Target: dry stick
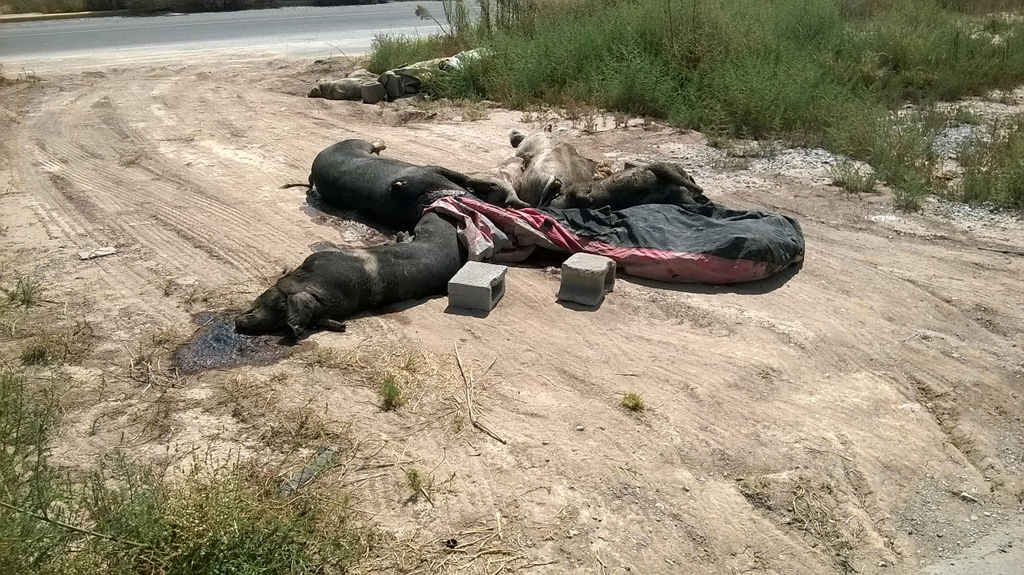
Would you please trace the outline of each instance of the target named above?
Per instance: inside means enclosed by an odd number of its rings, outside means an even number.
[[[377,478],[383,477],[389,475],[388,473],[381,473],[349,481],[343,482],[342,485],[347,486],[353,485],[367,481]]]
[[[78,527],[49,518],[10,504],[0,500],[0,505],[11,510],[27,515],[41,521],[55,525],[64,529],[86,535],[100,538],[119,543],[128,544],[142,548],[149,547],[149,545],[128,540],[121,539],[105,534]]]
[[[504,445],[508,442],[502,438],[481,423],[476,420],[472,402],[471,382],[467,376],[462,363],[457,344],[458,343],[454,343],[455,354],[460,372],[465,385],[465,394],[467,405],[469,418],[473,427],[474,427],[490,436]]]
[[[523,557],[517,556],[509,559],[503,562],[499,568],[489,575],[497,575],[506,569],[510,563],[520,560]]]
[[[456,412],[457,408],[445,412],[435,418],[430,420],[416,428],[407,434],[408,437],[436,423],[442,419]]]
[[[484,549],[471,556],[467,556],[465,561],[462,565],[458,566],[461,570],[474,563],[472,562],[479,558],[488,555],[502,554],[509,555],[515,553],[515,550],[502,548],[490,548],[488,549]]]
[[[433,508],[434,504],[431,498],[424,487],[421,485],[419,488],[418,492],[424,496],[424,497]]]
[[[558,563],[558,560],[553,560],[549,561],[536,563],[531,563],[517,567],[517,570],[523,570],[541,566],[544,566]]]
[[[398,466],[409,465],[417,462],[418,458],[413,460],[405,460],[389,463],[367,464],[352,469],[352,471],[360,471]]]
[[[481,378],[485,377],[493,367],[497,361],[498,357],[496,356],[485,370],[481,376]]]
[[[979,250],[981,250],[999,253],[1010,255],[1024,256],[1024,250],[1002,249],[991,248],[983,247],[978,247]]]
[[[518,493],[513,492],[513,494],[517,499],[521,499],[523,495],[524,495],[543,489],[547,491],[550,496],[551,490],[548,486],[539,486],[534,488]]]
[[[354,65],[354,61],[349,57],[348,57],[346,53],[337,46],[334,44],[330,42],[325,42],[337,50],[350,64]],[[297,184],[300,185],[305,185],[303,184]]]

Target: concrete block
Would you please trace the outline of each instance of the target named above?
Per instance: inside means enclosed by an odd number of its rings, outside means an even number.
[[[489,312],[503,296],[505,291],[505,284],[506,266],[469,261],[460,270],[448,283],[449,306],[484,312]]]
[[[384,86],[378,82],[373,80],[368,80],[360,85],[362,103],[374,104],[384,100],[387,96],[387,94]]]
[[[593,254],[577,253],[568,258],[562,265],[561,281],[560,288],[557,294],[557,299],[593,306],[599,305],[603,300],[606,293],[613,291],[614,287],[616,268],[615,262],[609,258]]]
[[[388,100],[392,101],[404,95],[404,84],[399,76],[389,71],[382,74],[378,79],[379,83],[385,88],[386,95]]]

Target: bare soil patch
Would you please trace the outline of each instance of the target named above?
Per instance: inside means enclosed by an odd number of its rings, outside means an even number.
[[[393,156],[472,172],[509,156],[508,130],[535,128],[520,111],[407,104],[375,106],[304,98],[312,81],[346,62],[311,63],[296,60],[228,61],[211,56],[63,74],[0,86],[0,227],[5,289],[19,272],[40,280],[44,299],[34,311],[9,310],[0,319],[0,354],[13,363],[41,337],[66,343],[63,433],[54,442],[61,464],[84,469],[111,449],[175,468],[195,453],[275,460],[268,472],[285,476],[325,444],[344,445],[344,464],[307,488],[353,492],[353,506],[394,538],[363,565],[368,571],[498,573],[909,573],[974,554],[1020,552],[1024,462],[1024,317],[1024,258],[977,249],[1024,246],[1024,224],[1011,217],[967,219],[932,208],[921,214],[894,213],[886,193],[852,196],[828,184],[823,166],[792,163],[789,151],[775,161],[730,162],[700,134],[635,122],[616,128],[613,121],[560,119],[556,123],[585,155],[612,162],[663,159],[686,161],[711,199],[734,207],[764,207],[798,217],[808,241],[803,268],[766,282],[736,286],[661,285],[623,277],[598,311],[580,312],[555,303],[558,277],[541,267],[511,267],[506,297],[486,319],[444,313],[446,300],[437,298],[351,321],[346,334],[319,333],[281,362],[177,375],[167,369],[172,351],[197,330],[194,313],[241,309],[283,272],[323,245],[355,246],[388,241],[379,231],[311,209],[302,191],[278,186],[305,180],[314,154],[343,138],[384,139]],[[472,383],[475,415],[504,440],[502,444],[469,425],[455,343]],[[400,383],[405,401],[396,411],[382,411],[377,388],[388,374]],[[118,254],[82,262],[77,252],[115,245]],[[621,398],[630,391],[643,397],[644,410],[625,409]]]

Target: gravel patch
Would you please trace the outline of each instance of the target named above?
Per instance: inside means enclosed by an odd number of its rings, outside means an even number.
[[[750,169],[759,172],[765,172],[787,176],[805,182],[815,184],[831,184],[832,180],[831,169],[845,160],[845,157],[820,148],[788,148],[773,156],[765,158],[756,158],[751,162]],[[864,164],[857,167],[863,169],[868,165]]]
[[[990,141],[991,137],[988,128],[982,125],[974,125],[966,124],[947,128],[940,133],[936,138],[933,144],[933,150],[938,157],[945,159],[955,159],[963,145],[972,140]]]

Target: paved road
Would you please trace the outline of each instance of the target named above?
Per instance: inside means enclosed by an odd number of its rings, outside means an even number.
[[[434,22],[421,20],[414,15],[416,3],[400,2],[367,6],[301,7],[222,13],[178,14],[141,17],[117,17],[6,23],[0,24],[0,63],[9,70],[19,70],[23,67],[54,68],[58,61],[72,65],[85,65],[89,62],[107,62],[192,52],[232,50],[310,57],[367,52],[375,33],[419,35],[438,31]],[[441,2],[423,2],[436,15],[442,15]]]

